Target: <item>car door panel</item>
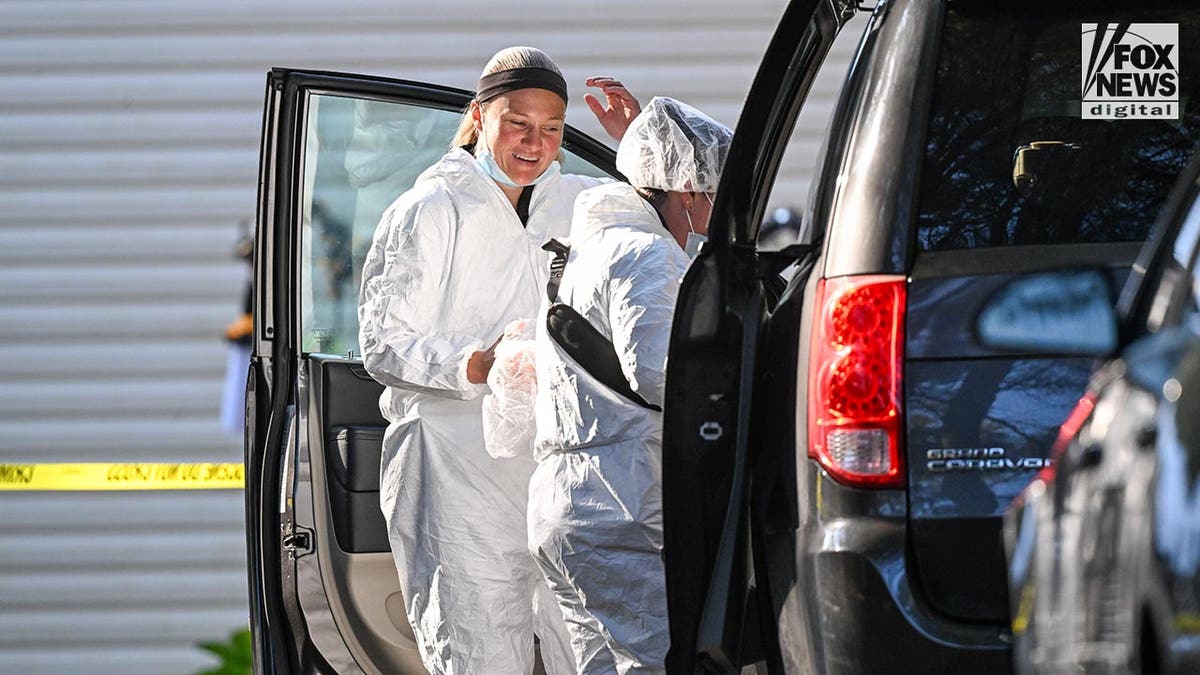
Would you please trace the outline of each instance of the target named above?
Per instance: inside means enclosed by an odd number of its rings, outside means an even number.
[[[295,434],[291,508],[291,540],[282,541],[295,565],[296,591],[307,634],[322,659],[327,660],[336,672],[346,672],[421,673],[417,648],[405,614],[403,601],[378,502],[378,479],[374,480],[375,491],[358,491],[356,501],[340,487],[338,475],[345,472],[335,443],[327,442],[334,432],[326,425],[329,420],[350,421],[378,413],[378,407],[365,398],[376,389],[373,382],[358,380],[348,367],[332,367],[326,358],[315,356],[304,361],[298,383],[298,397],[308,404],[300,407]],[[362,516],[370,513],[370,497],[375,499],[374,510],[379,516],[367,516],[361,521],[353,521],[355,501]],[[351,409],[355,401],[368,404],[356,411]],[[345,390],[333,390],[328,384],[341,384]]]
[[[786,141],[817,70],[836,34],[855,9],[849,4],[798,1],[789,6],[766,53],[735,132],[710,223],[709,242],[685,275],[678,298],[667,367],[663,446],[664,551],[671,630],[667,672],[738,672],[742,665],[763,661],[775,673],[782,667],[773,627],[777,609],[766,592],[765,555],[750,544],[761,539],[761,529],[752,513],[755,448],[763,440],[754,398],[762,386],[763,372],[779,364],[765,362],[764,337],[770,325],[768,280],[779,268],[763,264],[754,250],[757,229]],[[795,255],[812,255],[810,248]]]
[[[378,400],[384,388],[369,377],[361,364],[339,357],[315,356],[309,359],[309,380],[312,384],[310,409],[317,411],[316,428],[324,431],[319,448],[329,469],[325,472],[335,538],[340,548],[349,553],[389,552],[389,548],[385,521],[379,507],[379,473],[383,437],[387,423],[379,413]]]

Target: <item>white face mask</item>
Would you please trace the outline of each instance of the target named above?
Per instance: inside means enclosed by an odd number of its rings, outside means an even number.
[[[694,259],[699,253],[703,245],[708,239],[707,235],[696,233],[690,215],[690,211],[685,211],[689,226],[689,232],[685,241],[684,252],[690,259]],[[710,216],[712,203],[711,198],[704,192],[706,198],[710,200]]]

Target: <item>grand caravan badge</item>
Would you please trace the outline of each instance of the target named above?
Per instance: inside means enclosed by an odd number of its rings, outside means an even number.
[[[1158,23],[1082,23],[1082,118],[1087,119],[1178,119],[1180,90],[1178,24]]]

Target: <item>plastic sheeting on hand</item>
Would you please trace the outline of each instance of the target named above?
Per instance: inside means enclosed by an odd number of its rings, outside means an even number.
[[[533,328],[528,321],[518,320],[506,326],[501,342],[495,349],[495,360],[487,380],[491,393],[483,397],[483,419],[485,447],[490,456],[497,459],[531,456],[536,428],[534,422],[534,408],[537,386],[534,356]]]

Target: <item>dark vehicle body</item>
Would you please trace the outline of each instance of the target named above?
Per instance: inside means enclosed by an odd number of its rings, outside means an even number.
[[[1183,72],[1197,65],[1197,16],[1181,2],[1163,4],[890,0],[874,7],[831,123],[804,219],[805,239],[780,251],[757,250],[757,234],[795,121],[826,52],[858,4],[841,0],[794,0],[783,14],[742,112],[710,222],[710,240],[683,280],[672,335],[664,410],[663,472],[665,551],[672,642],[668,672],[737,672],[745,664],[773,673],[1008,672],[1012,646],[1001,534],[1002,510],[1045,465],[1058,428],[1086,386],[1093,360],[1061,349],[1038,353],[984,346],[971,321],[996,290],[1021,277],[1080,264],[1103,268],[1116,284],[1126,276],[1167,190],[1190,156],[1198,113],[1185,78],[1179,122],[1079,120],[1081,21],[1178,21]],[[247,513],[257,668],[262,672],[411,671],[415,658],[378,508],[377,462],[383,422],[373,408],[379,388],[325,328],[310,329],[302,295],[305,227],[317,227],[316,191],[305,182],[306,129],[320,129],[307,110],[327,94],[459,111],[469,94],[426,85],[352,76],[277,71],[269,78],[258,233],[256,340],[248,396]],[[570,133],[564,146],[611,174],[611,151]]]
[[[1094,359],[1056,345],[1037,353],[982,344],[972,320],[996,291],[1017,279],[1080,264],[1103,269],[1114,286],[1124,280],[1168,192],[1193,151],[1199,110],[1189,103],[1175,121],[1080,119],[1080,34],[1087,21],[1178,22],[1182,69],[1196,63],[1197,12],[1184,4],[951,2],[891,2],[877,8],[846,79],[806,216],[815,246],[801,260],[777,303],[756,287],[766,256],[750,261],[753,231],[736,228],[754,222],[762,188],[726,173],[714,218],[734,224],[731,251],[699,259],[685,280],[673,336],[665,417],[664,491],[674,667],[685,673],[697,662],[719,669],[760,656],[786,672],[1008,672],[1011,638],[1000,525],[1004,509],[1038,471],[1053,463],[1048,455],[1059,427],[1087,385]],[[741,403],[735,418],[751,421],[733,453],[721,447],[696,459],[695,427],[731,398]],[[863,446],[887,440],[887,460],[874,467],[837,461],[844,447],[818,434],[863,431]],[[721,353],[745,354],[722,387],[709,384]],[[725,324],[691,340],[687,330],[721,307]],[[739,141],[770,116],[754,120],[751,100],[737,131]],[[712,488],[725,474],[738,477],[714,505]],[[759,165],[772,155],[769,138],[760,144]],[[708,528],[723,508],[724,531]],[[765,635],[763,647],[737,636]],[[703,583],[710,590],[700,602],[693,590]],[[692,358],[707,348],[714,363]],[[740,544],[753,554],[728,554]],[[845,328],[850,339],[828,337]]]
[[[1005,539],[1008,552],[1016,670],[1021,673],[1050,673],[1076,669],[1090,673],[1200,673],[1200,472],[1200,220],[1200,163],[1194,162],[1164,212],[1159,232],[1139,257],[1138,272],[1121,294],[1119,353],[1096,372],[1087,391],[1063,427],[1054,449],[1055,464],[1026,488],[1005,517]],[[1111,295],[1104,284],[1092,284],[1093,293],[1080,296],[1048,288],[1063,308],[1061,322],[1068,338],[1105,333],[1104,324],[1117,325],[1117,312],[1079,311],[1080,305],[1105,306]]]

